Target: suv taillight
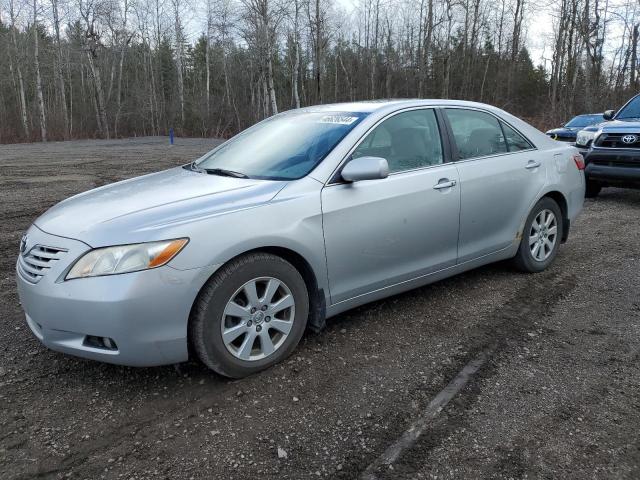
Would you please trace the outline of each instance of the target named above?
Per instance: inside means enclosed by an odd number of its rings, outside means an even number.
[[[578,153],[573,156],[573,158],[577,168],[580,170],[584,170],[585,168],[585,164],[584,159],[582,155]]]

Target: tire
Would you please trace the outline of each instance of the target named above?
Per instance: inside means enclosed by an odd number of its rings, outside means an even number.
[[[602,188],[603,187],[599,184],[595,182],[591,181],[587,179],[586,182],[585,197],[588,198],[593,198],[597,197],[600,192]]]
[[[200,360],[209,368],[226,377],[241,378],[265,369],[288,357],[298,344],[305,330],[309,311],[309,295],[304,280],[296,268],[284,259],[275,255],[260,252],[245,255],[231,261],[214,274],[201,291],[196,300],[189,323],[189,336],[190,344]]]
[[[536,273],[545,270],[554,260],[561,242],[563,231],[563,220],[562,213],[557,203],[549,197],[544,197],[534,206],[526,220],[520,245],[517,253],[513,260],[516,267],[523,272]],[[534,223],[540,227],[549,217],[549,213],[554,214],[551,223],[540,230],[534,227]],[[532,242],[534,236],[538,238]]]

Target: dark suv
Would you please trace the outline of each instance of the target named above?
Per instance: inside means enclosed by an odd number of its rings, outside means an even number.
[[[581,130],[577,135],[576,144],[585,158],[586,166],[585,172],[586,178],[586,197],[596,197],[603,186],[613,186],[635,188],[640,188],[640,94],[633,97],[619,111],[609,110],[603,113],[603,118],[608,121]]]

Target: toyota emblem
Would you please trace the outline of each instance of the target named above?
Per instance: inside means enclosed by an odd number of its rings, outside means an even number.
[[[28,235],[26,234],[24,234],[21,239],[20,244],[20,253],[24,255],[25,251],[26,253],[28,239]]]
[[[637,135],[632,134],[628,134],[623,136],[622,137],[622,142],[626,144],[631,144],[635,143],[638,139]]]

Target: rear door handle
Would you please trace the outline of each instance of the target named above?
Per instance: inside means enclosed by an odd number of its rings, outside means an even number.
[[[456,185],[456,180],[441,179],[438,184],[436,184],[433,188],[437,190],[446,189],[446,188],[450,188]]]
[[[541,163],[530,159],[525,167],[527,169],[532,169],[537,168],[541,166]]]

